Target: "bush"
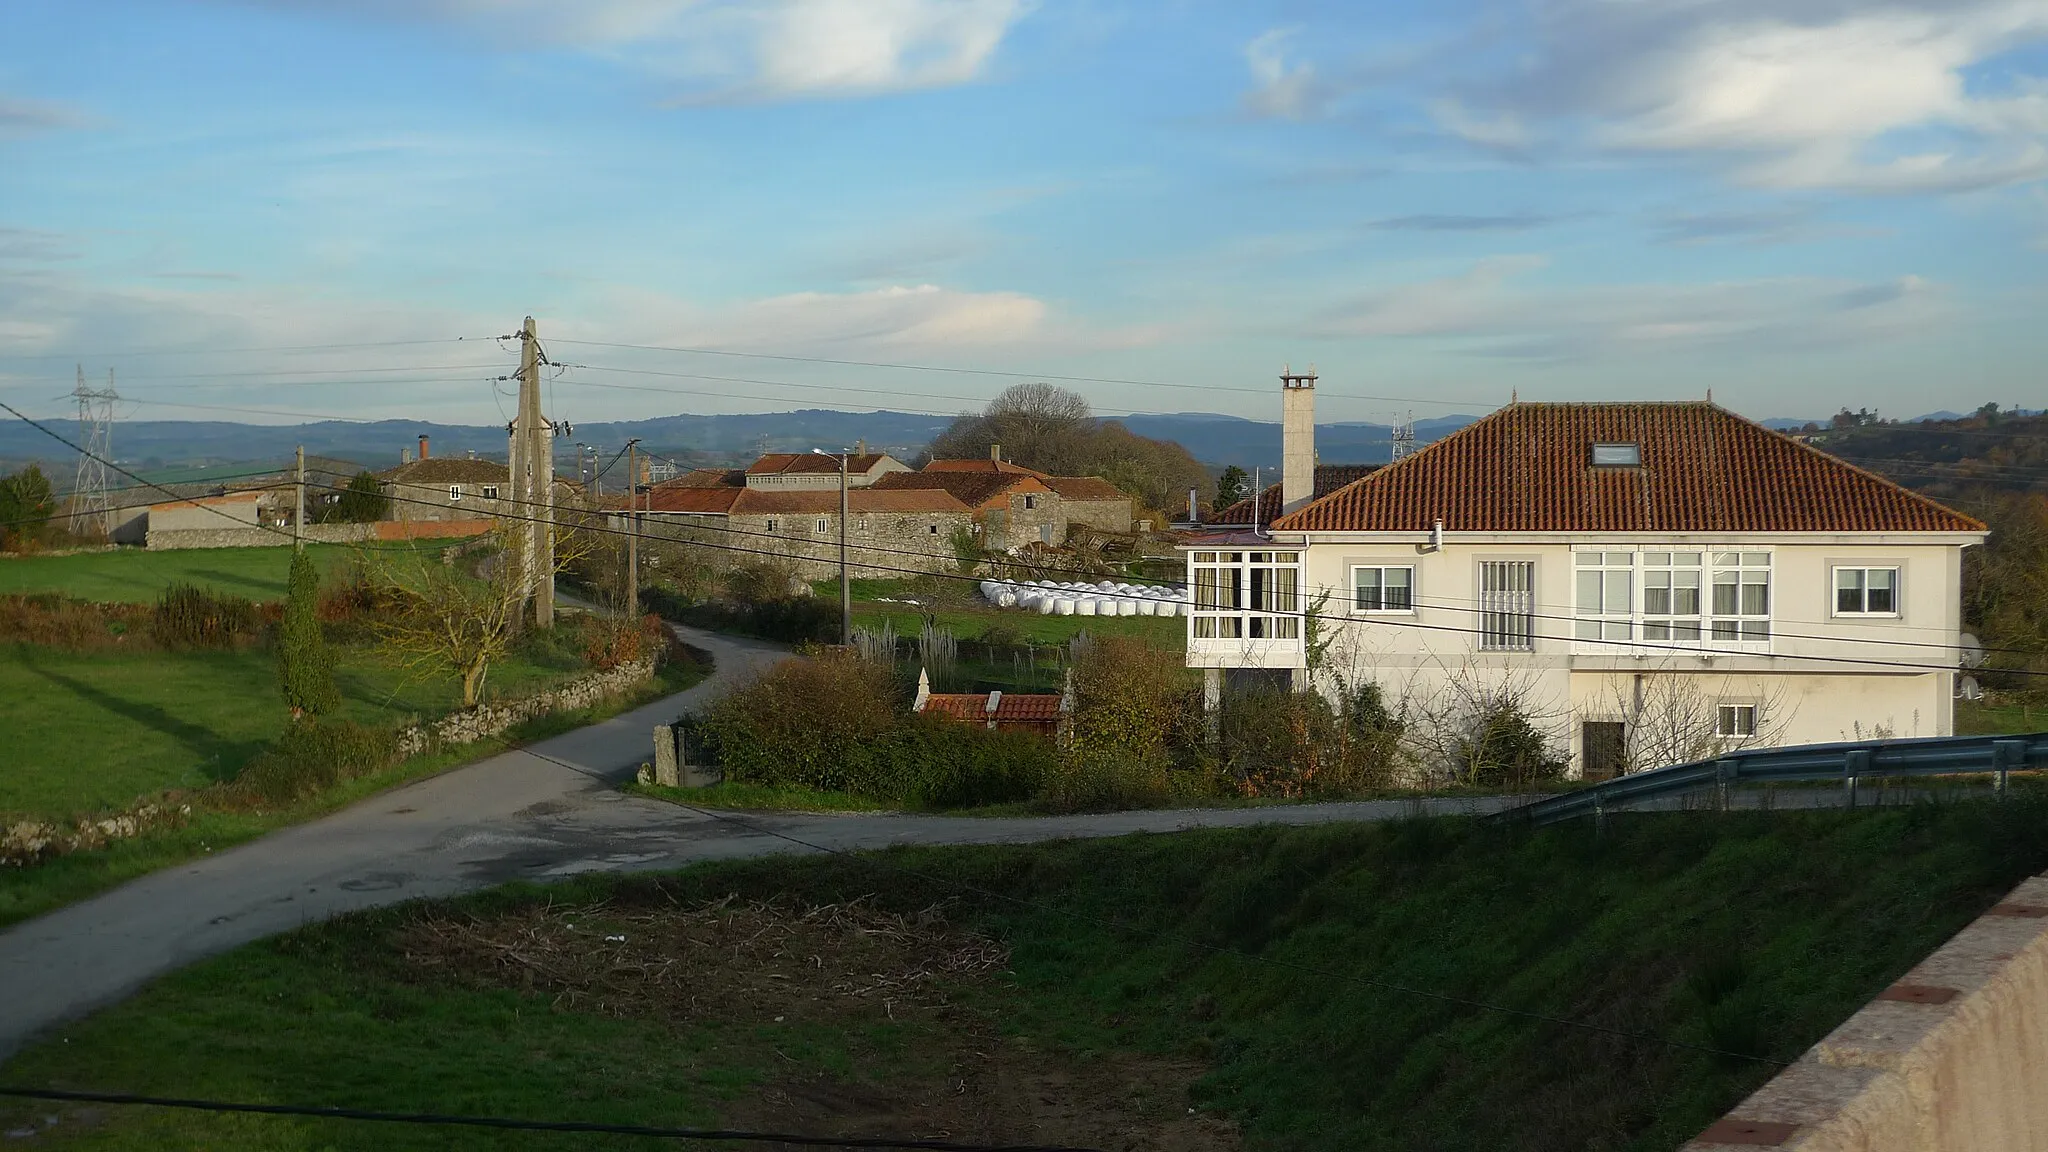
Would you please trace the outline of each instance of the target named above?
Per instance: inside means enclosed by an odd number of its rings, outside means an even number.
[[[1038,798],[1041,806],[1050,811],[1063,813],[1109,811],[1161,807],[1170,802],[1176,794],[1174,775],[1163,757],[1134,756],[1111,750],[1074,748],[1060,758],[1053,771],[1048,774]]]
[[[642,590],[642,603],[664,619],[711,630],[754,636],[791,644],[836,643],[839,633],[838,605],[811,597],[792,597],[748,603],[696,601],[670,588],[654,587]]]
[[[154,609],[146,605],[118,604],[96,604],[51,593],[0,596],[0,642],[25,643],[79,651],[149,643],[149,628]]]
[[[1072,743],[1076,750],[1144,760],[1187,752],[1203,741],[1203,721],[1199,690],[1178,653],[1154,647],[1138,637],[1091,638],[1085,645],[1076,643],[1072,669],[1074,696]]]
[[[1512,700],[1494,700],[1475,712],[1457,739],[1455,749],[1462,782],[1480,787],[1516,789],[1561,779],[1567,764],[1553,753],[1549,740]]]
[[[332,665],[318,616],[319,578],[304,550],[295,550],[288,574],[287,597],[278,632],[279,679],[283,694],[295,720],[307,713],[318,714],[332,711],[340,705],[340,695],[333,678]]]
[[[1240,795],[1293,798],[1354,796],[1388,785],[1400,731],[1380,703],[1377,686],[1370,685],[1356,697],[1344,700],[1341,712],[1320,694],[1268,689],[1231,694],[1224,699],[1218,716],[1216,753],[1220,768]]]
[[[282,806],[317,794],[338,784],[389,767],[399,758],[395,734],[348,721],[330,719],[291,725],[277,742],[250,761],[236,778],[235,787],[255,801]]]
[[[164,591],[156,604],[151,627],[153,637],[166,648],[229,648],[256,631],[259,619],[256,607],[251,600],[189,584],[174,584]]]
[[[834,651],[808,659],[783,662],[749,685],[729,694],[692,722],[696,737],[729,780],[768,786],[837,791],[912,807],[943,807],[1019,801],[1033,797],[1054,768],[1058,752],[1051,742],[1033,733],[997,731],[941,717],[908,714],[906,701],[889,668]]]

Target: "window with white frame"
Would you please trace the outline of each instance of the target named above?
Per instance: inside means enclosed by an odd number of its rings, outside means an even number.
[[[779,522],[776,518],[771,517],[765,520],[765,530],[772,533],[777,531]]]
[[[499,491],[498,486],[494,485],[484,485],[481,490],[481,496],[486,499],[497,499]]]
[[[1715,641],[1761,642],[1769,640],[1771,556],[1768,552],[1715,552],[1713,556],[1713,576],[1711,636]]]
[[[1532,651],[1534,635],[1534,592],[1535,564],[1527,561],[1481,561],[1479,567],[1480,610],[1479,615],[1480,649],[1490,651]]]
[[[1722,703],[1717,706],[1715,730],[1716,736],[1726,738],[1743,738],[1755,736],[1757,729],[1758,707],[1753,703]]]
[[[1633,639],[1635,554],[1623,551],[1583,551],[1575,554],[1575,608],[1574,637],[1581,641],[1628,641]]]
[[[1698,642],[1703,636],[1704,612],[1703,587],[1704,579],[1703,552],[1642,552],[1642,637],[1650,641]]]
[[[815,522],[814,532],[817,534],[824,534],[828,532],[830,527],[830,522],[828,518],[818,518]]]
[[[1900,610],[1898,597],[1899,571],[1896,567],[1839,567],[1834,569],[1835,606],[1834,613],[1839,616],[1897,616]]]
[[[1239,639],[1298,640],[1301,636],[1301,586],[1300,553],[1291,551],[1203,551],[1191,553],[1190,571],[1194,594],[1189,635],[1196,639]]]
[[[1395,613],[1408,614],[1414,612],[1414,567],[1408,566],[1353,565],[1352,570],[1353,610],[1359,613]]]
[[[1034,510],[1037,506],[1037,496],[1034,494],[1025,494],[1023,498],[1023,505],[1026,510]]]
[[[463,496],[463,489],[461,485],[450,485],[448,489],[448,497],[450,502],[459,502]]]

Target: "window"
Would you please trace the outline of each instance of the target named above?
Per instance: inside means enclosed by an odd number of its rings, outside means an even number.
[[[1534,563],[1519,561],[1482,561],[1479,566],[1480,602],[1479,624],[1481,649],[1493,651],[1529,651],[1533,649],[1534,622]]]
[[[1633,637],[1633,601],[1634,553],[1611,552],[1580,552],[1575,554],[1575,639],[1583,641],[1630,641]]]
[[[1703,552],[1644,552],[1642,558],[1643,608],[1643,639],[1653,641],[1698,642],[1703,635]]]
[[[1641,464],[1640,444],[1627,442],[1617,443],[1597,443],[1592,446],[1591,463],[1596,467],[1635,467]]]
[[[1412,566],[1354,566],[1352,570],[1354,593],[1354,611],[1364,613],[1412,613],[1414,609],[1413,591],[1414,573]]]
[[[778,531],[778,520],[775,518],[768,518],[765,522],[765,530],[772,533]]]
[[[1724,703],[1717,706],[1715,733],[1718,737],[1731,738],[1750,737],[1756,735],[1757,708],[1756,704],[1738,704]]]
[[[1301,636],[1300,554],[1296,552],[1193,552],[1190,565],[1194,594],[1189,635],[1196,639],[1246,639],[1299,640]]]
[[[486,499],[497,499],[499,490],[496,485],[484,485],[481,490],[481,496]]]
[[[1895,616],[1899,614],[1898,592],[1899,572],[1898,568],[1835,568],[1835,615]]]
[[[817,518],[814,530],[816,534],[824,534],[828,532],[830,528],[830,522],[828,518]]]
[[[463,494],[463,490],[461,485],[450,485],[448,491],[448,497],[450,502],[459,502],[462,498]]]
[[[1768,641],[1770,634],[1769,618],[1770,600],[1770,553],[1719,552],[1713,554],[1712,638],[1718,641]]]
[[[1026,494],[1023,498],[1025,510],[1032,510],[1037,508],[1037,496],[1034,494]]]
[[[857,518],[856,525],[857,529],[861,531],[866,531],[868,527],[868,522],[865,517]]]
[[[939,526],[935,523],[928,525],[928,535],[937,535],[939,531]]]

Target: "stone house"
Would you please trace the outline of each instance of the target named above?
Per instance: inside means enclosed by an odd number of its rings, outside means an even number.
[[[1456,732],[1493,701],[1510,700],[1541,729],[1575,776],[1597,778],[1751,747],[1952,734],[1962,638],[1959,577],[1964,550],[1985,540],[1983,523],[1707,402],[1512,404],[1433,444],[1320,497],[1313,490],[1313,385],[1285,384],[1287,444],[1279,516],[1268,525],[1219,525],[1183,543],[1194,600],[1188,620],[1187,664],[1202,669],[1213,699],[1226,676],[1276,676],[1334,695],[1371,682],[1422,731]],[[1305,622],[1312,612],[1318,625],[1313,667]]]
[[[760,456],[742,472],[745,487],[768,491],[811,490],[829,489],[836,492],[839,485],[840,462],[838,457],[809,453],[773,453]],[[847,484],[850,489],[869,487],[885,475],[910,471],[909,466],[886,454],[858,453],[847,457]]]
[[[735,565],[772,556],[793,561],[803,579],[821,579],[839,572],[840,499],[835,465],[833,488],[768,491],[741,485],[704,486],[673,482],[649,486],[638,495],[638,510],[642,533],[726,549],[725,558]],[[956,536],[972,531],[973,516],[957,499],[944,491],[883,491],[849,488],[847,535],[849,565],[853,575],[889,578],[919,573],[952,571],[957,565]],[[607,502],[609,521],[613,528],[627,528],[624,496]]]
[[[1132,500],[1108,482],[1092,477],[1057,477],[1002,460],[997,449],[987,460],[934,460],[918,471],[884,474],[874,485],[877,491],[945,491],[973,512],[984,549],[1012,551],[1030,544],[1064,544],[1071,527],[1082,525],[1111,533],[1129,533],[1132,527]]]
[[[429,440],[423,436],[419,439],[419,458],[376,474],[389,505],[385,519],[402,522],[487,520],[504,515],[528,515],[532,510],[518,509],[511,498],[508,464],[475,458],[431,457]],[[582,488],[575,480],[556,476],[553,497],[558,508],[580,505]]]

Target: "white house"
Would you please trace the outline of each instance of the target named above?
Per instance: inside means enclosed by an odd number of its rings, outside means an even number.
[[[1419,452],[1312,501],[1313,449],[1289,444],[1283,471],[1284,514],[1268,530],[1215,532],[1185,545],[1194,600],[1188,626],[1188,665],[1206,669],[1213,698],[1227,670],[1287,670],[1295,683],[1334,693],[1370,680],[1421,723],[1448,724],[1507,694],[1570,755],[1572,773],[1600,777],[1708,755],[1732,747],[1951,734],[1961,640],[1961,551],[1985,538],[1984,524],[1707,402],[1512,404]],[[1314,377],[1287,378],[1288,433],[1312,425]]]

